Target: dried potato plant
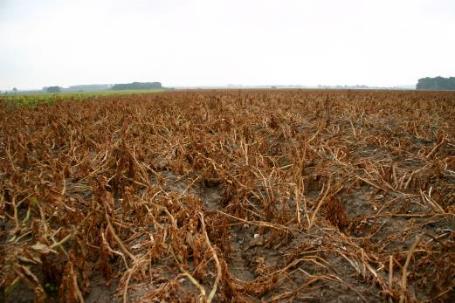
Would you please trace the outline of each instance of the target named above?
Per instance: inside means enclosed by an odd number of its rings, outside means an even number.
[[[455,94],[430,92],[249,90],[231,91],[178,92],[144,95],[94,97],[83,102],[72,99],[29,107],[0,102],[0,267],[0,301],[9,302],[352,302],[449,302],[454,300],[455,249]]]

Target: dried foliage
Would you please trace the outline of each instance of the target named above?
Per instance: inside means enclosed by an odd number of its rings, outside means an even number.
[[[455,93],[428,92],[334,91],[231,91],[178,92],[144,95],[95,97],[84,102],[68,101],[24,107],[0,101],[0,273],[1,301],[74,302],[352,302],[453,302],[455,282]]]

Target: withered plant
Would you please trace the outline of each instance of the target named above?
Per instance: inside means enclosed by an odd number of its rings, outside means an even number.
[[[0,301],[11,302],[256,302],[455,302],[455,93],[428,92],[256,90],[172,92],[158,94],[100,96],[81,102],[72,99],[31,106],[16,106],[5,100],[0,102]]]

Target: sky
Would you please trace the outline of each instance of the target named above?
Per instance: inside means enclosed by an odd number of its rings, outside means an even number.
[[[64,0],[0,0],[0,89],[31,89],[54,85],[64,86],[97,83],[115,83],[159,81],[166,86],[277,85],[350,85],[391,86],[415,84],[419,78],[429,76],[455,76],[455,0],[269,0]]]

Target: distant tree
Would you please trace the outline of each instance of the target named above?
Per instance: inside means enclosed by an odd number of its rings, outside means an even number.
[[[18,90],[15,86],[12,90],[14,94],[16,94]]]
[[[159,82],[132,82],[134,83],[120,84],[116,84],[112,86],[112,90],[132,90],[151,89],[158,89],[162,88],[162,84]]]
[[[107,84],[90,84],[86,85],[78,85],[70,86],[64,91],[75,91],[79,92],[88,91],[95,91],[106,90],[110,89],[111,86]]]
[[[57,93],[61,92],[61,87],[57,86],[49,86],[51,87],[47,87],[46,90],[49,93]]]
[[[437,77],[433,78],[426,77],[426,78],[419,79],[417,84],[416,87],[418,90],[455,90],[455,77],[445,78],[441,77]]]

